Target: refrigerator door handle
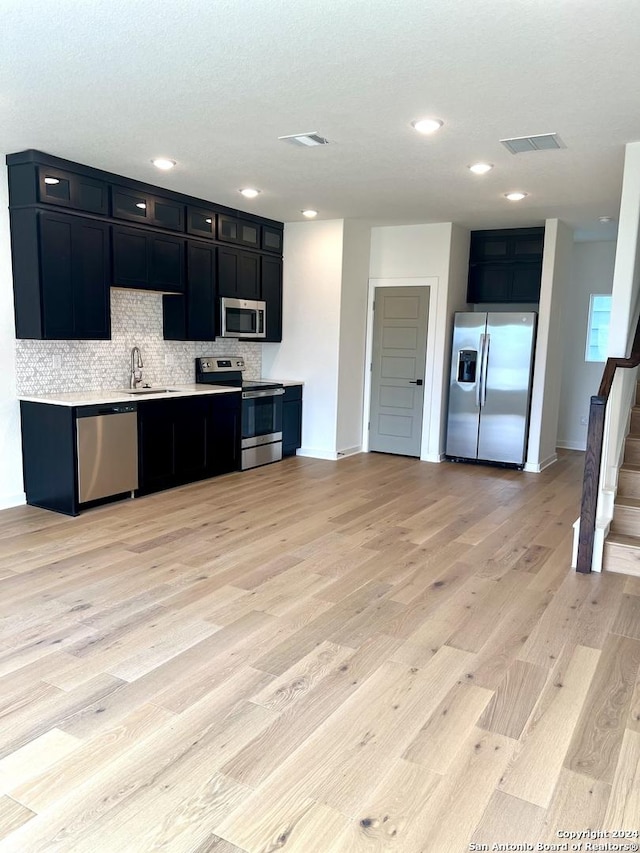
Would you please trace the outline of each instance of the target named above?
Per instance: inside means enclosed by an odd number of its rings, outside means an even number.
[[[491,335],[488,332],[484,337],[482,355],[481,373],[482,389],[481,404],[482,408],[486,404],[487,390],[487,380],[488,362],[490,342]]]
[[[481,409],[482,405],[482,395],[483,373],[484,357],[485,341],[486,335],[481,333],[479,345],[480,353],[480,364],[477,376],[475,393],[476,401],[476,406]]]

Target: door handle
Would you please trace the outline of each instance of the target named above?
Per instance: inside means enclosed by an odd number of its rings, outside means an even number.
[[[421,379],[417,379],[419,380],[409,380],[410,385],[411,384],[415,384],[419,386],[422,386],[423,384],[423,380]]]

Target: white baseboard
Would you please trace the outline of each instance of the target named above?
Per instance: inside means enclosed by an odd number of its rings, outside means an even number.
[[[573,450],[582,451],[586,451],[586,443],[579,441],[565,441],[557,440],[556,442],[557,448]]]
[[[345,458],[349,456],[355,455],[363,452],[362,445],[351,447],[337,452],[337,457],[341,459],[341,458]]]
[[[337,452],[324,450],[315,448],[302,447],[297,450],[296,455],[306,457],[326,460],[331,461],[336,461],[338,457]]]
[[[427,454],[420,457],[420,460],[428,462],[437,463],[444,461],[445,457],[445,453],[437,453],[435,454]]]
[[[526,463],[524,467],[525,472],[539,473],[557,461],[557,454],[554,453],[549,457],[540,463]]]
[[[0,496],[0,510],[25,505],[26,503],[26,494],[22,492],[14,495],[10,495]]]

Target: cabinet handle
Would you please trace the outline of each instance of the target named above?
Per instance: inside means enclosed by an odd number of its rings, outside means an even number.
[[[415,385],[422,386],[423,384],[423,380],[421,379],[417,379],[419,380],[410,380],[409,383],[412,384],[417,384]]]

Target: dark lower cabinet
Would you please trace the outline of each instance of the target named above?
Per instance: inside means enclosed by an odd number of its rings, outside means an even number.
[[[240,449],[240,392],[166,400],[142,401],[138,406],[139,452],[139,495],[152,492],[239,469]]]
[[[227,393],[208,398],[212,404],[206,427],[206,442],[207,446],[206,463],[207,476],[214,476],[240,470],[241,457],[240,453],[241,441],[241,393]]]
[[[121,287],[166,292],[183,293],[185,289],[185,239],[132,227],[114,226],[112,230],[113,276],[113,285]]]
[[[286,386],[283,398],[283,456],[295,455],[296,450],[300,448],[302,444],[302,385]]]
[[[20,401],[23,471],[27,504],[73,516],[80,512],[77,497],[77,459],[75,413],[72,407],[25,401]]]
[[[110,309],[109,294],[110,274],[108,226],[102,222],[77,216],[25,208],[11,212],[11,230],[17,338],[42,339],[108,339],[110,335]]]

